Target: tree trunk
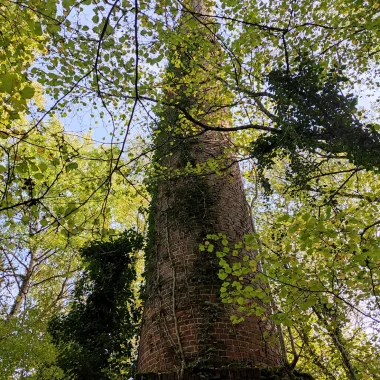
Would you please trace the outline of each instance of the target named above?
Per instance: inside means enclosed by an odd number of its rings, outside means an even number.
[[[30,283],[32,275],[34,270],[35,264],[35,256],[33,251],[31,250],[29,254],[30,255],[29,264],[24,273],[22,277],[22,280],[20,288],[9,313],[7,319],[13,318],[17,316],[20,310],[22,304],[29,290]]]

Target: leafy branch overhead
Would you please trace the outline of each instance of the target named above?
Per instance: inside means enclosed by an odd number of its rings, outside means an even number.
[[[180,182],[185,177],[200,183],[210,176],[222,176],[238,161],[249,202],[253,233],[235,247],[220,235],[209,237],[202,247],[202,254],[218,256],[221,299],[249,315],[263,312],[253,301],[275,302],[273,321],[283,328],[283,353],[292,368],[302,367],[319,379],[376,379],[379,373],[380,267],[380,150],[379,119],[380,7],[377,0],[296,0],[204,1],[176,0],[2,0],[0,12],[0,378],[52,380],[89,372],[92,378],[120,378],[129,375],[139,322],[140,300],[134,300],[144,265],[134,252],[142,247],[141,235],[146,234],[152,189],[164,178]],[[228,141],[228,148],[219,154],[210,154],[201,165],[189,151],[195,140],[214,135],[214,145]],[[207,195],[201,185],[185,190],[180,202],[207,203]],[[243,281],[246,274],[266,284],[265,291]],[[242,250],[259,252],[256,260],[247,260]],[[54,344],[47,328],[52,315],[59,316],[49,325]],[[167,164],[178,158],[180,164],[174,168]],[[236,262],[228,263],[227,256],[231,254]]]
[[[308,59],[302,59],[291,74],[287,68],[272,70],[268,76],[268,92],[274,104],[275,116],[274,121],[278,132],[270,135],[262,135],[256,140],[252,142],[252,156],[258,160],[259,167],[263,168],[272,166],[277,155],[290,155],[292,175],[310,175],[307,171],[307,157],[306,152],[317,153],[324,152],[333,156],[344,154],[347,159],[355,165],[371,170],[380,170],[380,134],[376,124],[365,123],[357,118],[357,99],[351,94],[345,94],[342,85],[348,81],[343,72],[344,68],[332,69],[326,72],[323,66]]]

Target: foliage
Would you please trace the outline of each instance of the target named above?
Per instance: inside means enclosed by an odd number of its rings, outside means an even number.
[[[41,53],[45,51],[44,42],[46,41],[41,26],[40,20],[34,12],[27,8],[23,9],[13,2],[7,1],[0,4],[0,15],[2,22],[0,45],[0,100],[2,124],[2,129],[9,128],[12,121],[20,119],[20,116],[28,111],[28,101],[33,98],[36,91],[35,86],[28,76],[26,72],[33,62],[37,54]],[[43,5],[44,1],[39,4]]]
[[[223,250],[217,250],[216,254],[220,259],[219,277],[222,281],[221,294],[222,301],[236,306],[237,313],[233,318],[233,323],[239,323],[245,314],[263,315],[265,309],[260,306],[260,302],[269,303],[274,301],[276,311],[271,317],[276,324],[282,325],[290,365],[305,369],[317,378],[321,377],[343,379],[376,379],[380,364],[377,359],[380,346],[378,341],[379,317],[379,240],[376,228],[378,224],[377,216],[379,183],[378,176],[369,171],[355,167],[346,160],[327,159],[323,156],[314,158],[320,162],[309,183],[310,189],[301,191],[289,191],[290,181],[286,174],[288,163],[283,159],[277,160],[272,173],[265,173],[271,180],[272,196],[259,197],[259,189],[255,187],[255,200],[252,212],[254,225],[259,222],[261,232],[247,235],[244,242],[231,247],[225,237],[218,235],[208,236],[207,244],[200,245],[201,250],[215,251],[216,242],[222,243]],[[254,261],[241,251],[257,250]],[[231,266],[225,258],[229,254],[238,258]],[[254,187],[258,183],[253,177]]]
[[[363,94],[373,91],[372,100],[378,101],[379,28],[380,18],[378,1],[326,0],[316,1],[227,1],[214,2],[123,0],[47,1],[26,0],[17,2],[5,0],[0,6],[0,104],[2,123],[0,130],[0,223],[2,231],[0,267],[1,311],[4,320],[0,324],[4,356],[0,368],[9,378],[40,376],[38,371],[53,371],[54,354],[45,331],[45,319],[59,308],[67,313],[70,307],[68,299],[75,274],[81,268],[77,251],[87,242],[130,227],[134,223],[144,230],[142,211],[147,205],[145,185],[163,176],[200,176],[224,170],[225,158],[233,156],[243,164],[246,186],[255,188],[253,214],[261,231],[241,242],[262,251],[255,263],[243,259],[241,268],[223,267],[222,276],[256,267],[261,282],[268,282],[280,312],[273,317],[284,324],[285,343],[293,356],[318,378],[375,378],[379,343],[373,340],[377,330],[378,258],[378,149],[378,105],[363,105]],[[171,171],[162,163],[150,162],[163,154],[169,156],[185,139],[211,130],[229,136],[232,148],[222,157],[214,157],[199,166],[183,153],[182,167]],[[74,138],[68,131],[71,116],[86,120],[80,128],[87,130],[99,124],[104,127],[99,138],[108,139],[104,146],[88,133]],[[260,165],[262,184],[273,191],[262,197],[258,174],[246,163],[252,158]],[[245,307],[245,295],[251,300],[259,295],[240,294],[236,284],[232,298]],[[17,334],[24,343],[25,351],[13,339]]]
[[[369,169],[379,169],[379,163],[380,135],[373,123],[365,125],[357,119],[357,100],[352,94],[344,95],[342,91],[341,84],[349,80],[343,76],[343,68],[333,69],[326,73],[323,67],[308,59],[302,59],[292,75],[287,69],[277,69],[270,72],[268,76],[268,91],[275,106],[276,115],[275,119],[278,131],[269,136],[262,135],[252,143],[252,156],[258,160],[258,165],[262,168],[273,164],[276,155],[289,155],[291,159],[290,166],[291,175],[307,178],[313,169],[313,164],[305,153],[322,151],[332,155],[346,153],[348,159],[356,165]]]
[[[0,262],[3,266],[0,287],[0,307],[2,319],[0,323],[0,334],[3,350],[0,371],[3,376],[20,376],[19,371],[26,377],[44,378],[41,370],[53,379],[54,348],[46,331],[47,321],[59,308],[66,308],[72,282],[81,266],[78,253],[81,246],[95,237],[108,235],[136,220],[135,215],[140,205],[133,188],[128,188],[119,176],[112,182],[113,192],[106,197],[109,183],[104,176],[108,169],[108,154],[106,149],[99,149],[88,142],[89,136],[82,138],[65,134],[57,121],[53,120],[41,126],[20,142],[15,138],[2,139],[1,173],[2,183],[0,187],[1,199],[0,223],[2,234]]]
[[[65,371],[65,378],[69,379],[102,379],[117,378],[131,374],[133,361],[132,356],[136,343],[136,336],[140,319],[140,309],[134,295],[133,283],[136,279],[136,251],[142,249],[142,236],[130,230],[107,242],[96,241],[81,250],[81,255],[85,263],[85,267],[75,288],[74,297],[70,311],[66,314],[59,314],[51,321],[49,330],[53,337],[53,342],[57,345],[59,353],[57,364]]]
[[[0,335],[2,343],[0,347],[0,355],[2,359],[0,365],[0,372],[3,379],[21,378],[54,380],[63,378],[63,372],[55,365],[57,352],[49,336],[45,332],[47,325],[48,319],[41,316],[39,310],[33,309],[29,309],[19,318],[14,318],[4,323],[0,322]]]

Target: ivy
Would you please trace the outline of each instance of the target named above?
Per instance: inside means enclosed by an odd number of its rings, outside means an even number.
[[[133,363],[140,320],[141,312],[133,286],[136,276],[136,253],[143,248],[143,240],[141,236],[130,229],[117,237],[111,237],[109,241],[95,241],[81,250],[84,267],[80,278],[76,284],[71,310],[66,314],[58,314],[51,320],[49,329],[59,353],[57,363],[64,370],[66,379],[100,379],[119,378],[119,376],[127,376],[133,374]]]
[[[344,75],[344,67],[335,68],[327,71],[323,66],[308,58],[302,57],[296,67],[291,71],[287,68],[280,68],[271,71],[267,78],[268,91],[274,103],[275,117],[277,132],[268,136],[262,135],[252,143],[252,156],[256,158],[261,170],[272,166],[277,157],[290,156],[289,176],[293,176],[306,183],[318,163],[315,163],[309,153],[325,152],[331,155],[346,154],[349,161],[359,167],[376,170],[380,169],[380,135],[377,124],[365,124],[357,118],[357,99],[351,94],[344,94],[343,86],[348,80]]]

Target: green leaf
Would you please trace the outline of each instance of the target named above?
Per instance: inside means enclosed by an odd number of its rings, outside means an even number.
[[[254,238],[253,234],[249,234],[245,235],[245,241],[246,245],[251,245],[255,243],[256,241],[255,236]]]
[[[25,215],[21,218],[22,223],[26,225],[27,224],[29,223],[30,219],[30,217]]]
[[[246,302],[245,298],[242,297],[238,297],[237,302],[238,305],[244,305]]]
[[[73,163],[69,163],[66,167],[66,171],[69,171],[74,170],[78,168],[78,164],[75,162],[71,162]]]
[[[16,165],[14,170],[16,171],[14,172],[21,173],[26,173],[28,171],[28,167],[27,163],[23,162],[23,163]]]
[[[38,165],[39,167],[39,168],[42,173],[46,171],[48,167],[48,165],[42,162]]]
[[[292,320],[288,319],[289,318],[285,318],[281,320],[281,322],[284,326],[291,327],[293,324]]]
[[[12,93],[15,87],[17,86],[18,78],[17,74],[13,73],[7,73],[1,76],[0,77],[0,92]]]
[[[33,87],[28,86],[23,89],[22,89],[20,93],[23,99],[30,99],[34,96],[35,90]]]

